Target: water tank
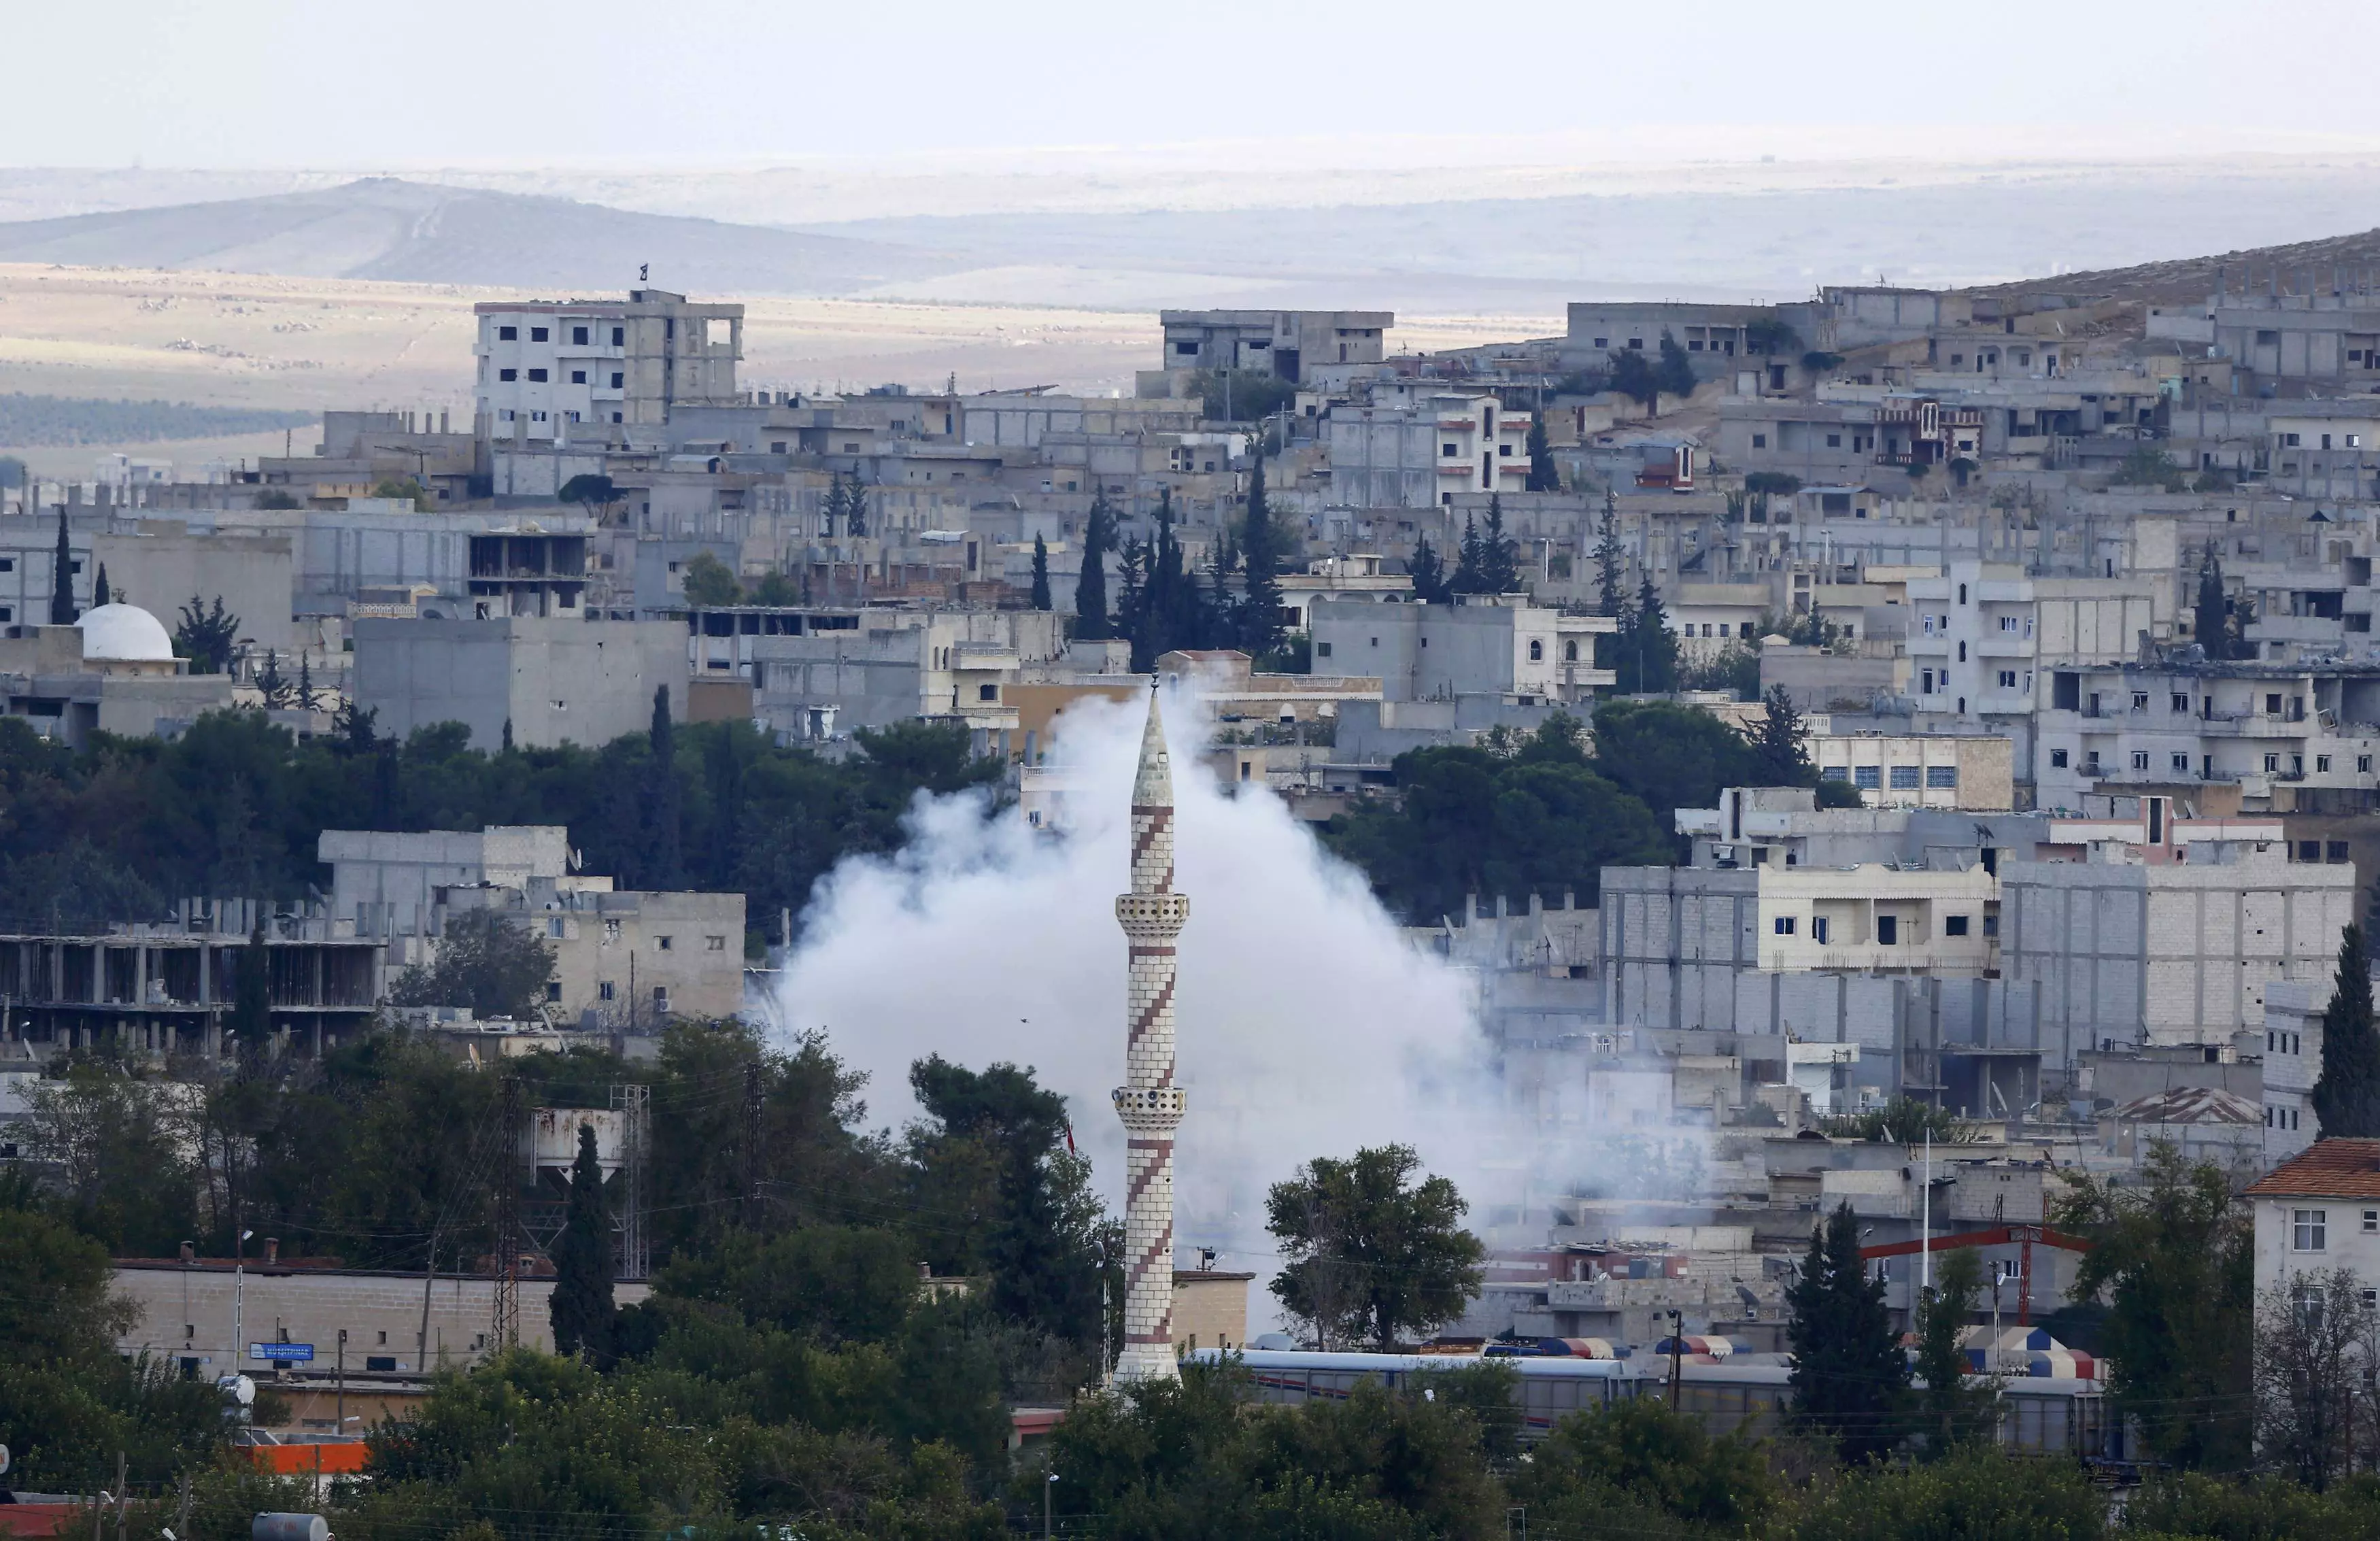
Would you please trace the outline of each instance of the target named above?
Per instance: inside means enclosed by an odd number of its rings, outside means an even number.
[[[332,1533],[325,1518],[318,1513],[263,1512],[255,1515],[251,1526],[251,1541],[332,1541]]]

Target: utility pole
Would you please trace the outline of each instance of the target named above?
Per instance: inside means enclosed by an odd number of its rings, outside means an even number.
[[[518,1204],[519,1174],[516,1169],[522,1125],[520,1086],[516,1076],[507,1075],[502,1081],[495,1168],[498,1174],[496,1238],[498,1252],[492,1306],[492,1345],[498,1353],[518,1344],[518,1271],[521,1244]]]
[[[334,1432],[344,1436],[346,1417],[344,1412],[344,1354],[348,1336],[347,1329],[337,1329],[336,1347]]]

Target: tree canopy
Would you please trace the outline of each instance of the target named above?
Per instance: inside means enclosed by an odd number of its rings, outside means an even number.
[[[1367,1341],[1385,1353],[1408,1334],[1418,1336],[1459,1317],[1481,1287],[1484,1247],[1460,1222],[1468,1207],[1451,1181],[1432,1174],[1414,1183],[1420,1159],[1409,1146],[1393,1145],[1358,1150],[1351,1159],[1316,1158],[1267,1195],[1268,1228],[1281,1245],[1285,1267],[1269,1286],[1289,1314],[1309,1323],[1322,1345]]]

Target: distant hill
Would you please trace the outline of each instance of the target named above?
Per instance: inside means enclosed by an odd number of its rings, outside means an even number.
[[[2250,285],[2267,293],[2277,268],[2285,293],[2328,292],[2335,282],[2350,288],[2369,280],[2380,285],[2380,229],[2291,244],[2265,247],[1977,287],[1968,292],[1994,296],[2048,294],[2107,298],[2146,304],[2182,306],[2204,303],[2215,291],[2219,269],[2228,289],[2235,294]]]
[[[0,394],[0,448],[114,444],[197,439],[304,426],[318,420],[313,412],[204,406],[164,401],[110,400],[10,393]]]
[[[0,224],[0,261],[187,269],[504,286],[542,292],[625,290],[649,262],[653,285],[689,293],[831,295],[953,271],[968,264],[934,252],[870,241],[674,216],[638,213],[561,199],[449,188],[393,178],[368,178],[322,190]]]

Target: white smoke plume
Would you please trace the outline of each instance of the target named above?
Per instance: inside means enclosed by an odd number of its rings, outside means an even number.
[[[1305,1159],[1396,1141],[1415,1146],[1427,1169],[1457,1179],[1478,1214],[1499,1098],[1463,975],[1405,947],[1356,870],[1329,856],[1276,799],[1261,791],[1226,798],[1198,755],[1202,732],[1184,691],[1164,698],[1177,809],[1176,887],[1192,901],[1178,963],[1178,1065],[1189,1105],[1177,1147],[1177,1265],[1194,1266],[1199,1245],[1219,1248],[1221,1266],[1269,1276],[1277,1268],[1264,1226],[1265,1190]],[[1015,812],[987,821],[979,797],[921,799],[899,855],[846,861],[820,886],[771,1006],[779,1032],[824,1031],[847,1063],[868,1074],[870,1120],[897,1127],[915,1115],[907,1067],[930,1052],[975,1068],[1003,1060],[1028,1066],[1068,1100],[1077,1146],[1091,1158],[1111,1212],[1120,1212],[1123,1136],[1108,1095],[1123,1079],[1125,945],[1111,902],[1127,885],[1127,808],[1143,708],[1092,701],[1070,708],[1063,722],[1067,833],[1037,832]]]

